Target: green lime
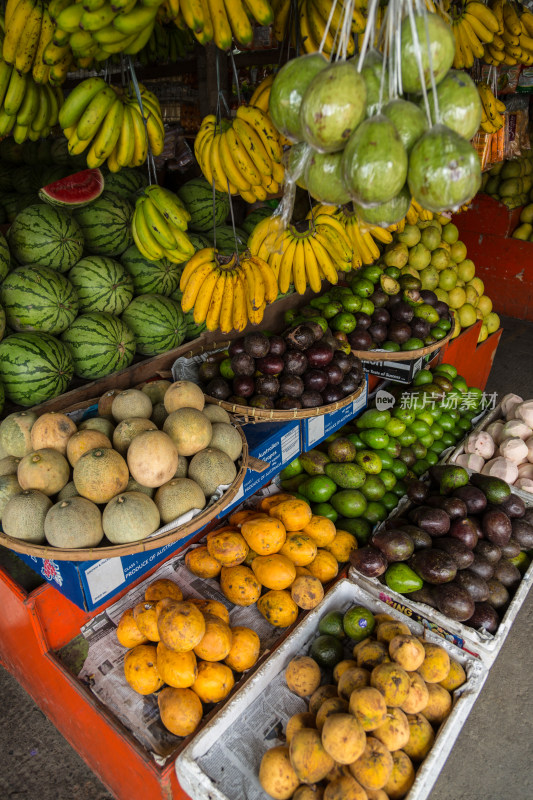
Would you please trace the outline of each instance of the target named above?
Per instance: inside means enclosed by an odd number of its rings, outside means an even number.
[[[444,430],[440,424],[441,423],[434,422],[432,426],[430,428],[430,433],[434,438],[435,439],[439,439],[443,436]]]
[[[379,455],[382,465],[382,470],[391,470],[394,457],[387,452],[386,450],[382,450]]]
[[[399,405],[394,407],[392,414],[393,417],[401,420],[407,425],[411,424],[415,419],[415,413],[413,409],[409,408],[403,408]]]
[[[312,510],[314,515],[325,517],[329,519],[335,523],[338,518],[338,514],[330,503],[326,502],[321,503],[317,503],[312,505]]]
[[[356,449],[364,449],[365,445],[358,433],[354,432],[352,433],[348,433],[345,438],[346,438],[350,441],[355,445]]]
[[[398,437],[404,432],[406,428],[406,424],[401,420],[396,418],[392,418],[385,426],[385,430],[387,434],[391,437]]]
[[[370,317],[374,313],[375,309],[374,303],[372,302],[368,299],[363,299],[361,306],[361,312],[368,314]]]
[[[429,370],[421,369],[415,376],[412,382],[413,386],[420,386],[426,384],[432,383],[433,379],[432,373]]]
[[[401,349],[399,344],[395,342],[390,341],[386,341],[381,345],[381,349],[386,351],[389,352],[397,352]]]
[[[335,494],[337,487],[333,480],[324,475],[321,475],[310,478],[304,483],[299,486],[299,491],[312,502],[317,503],[328,502],[331,497]]]
[[[353,518],[363,516],[367,506],[367,500],[360,490],[354,489],[345,489],[335,493],[331,499],[331,503],[335,510],[343,517]]]
[[[393,488],[392,492],[393,491],[396,496],[400,498],[404,496],[407,492],[407,485],[404,481],[400,479]],[[405,475],[407,476],[408,469]]]
[[[321,310],[322,312],[322,316],[327,320],[331,319],[341,312],[343,310],[340,301],[331,300],[328,304],[323,306]]]
[[[451,432],[455,426],[455,421],[448,411],[440,415],[439,422],[440,426],[442,427],[445,433]]]
[[[280,472],[280,479],[285,480],[299,475],[304,471],[299,458],[297,458],[289,464]]]
[[[352,281],[351,285],[351,289],[354,294],[362,298],[366,298],[370,297],[373,293],[375,288],[373,282],[365,278],[361,278],[357,277]]]
[[[391,277],[396,280],[400,277],[401,274],[401,270],[397,267],[392,266],[388,266],[384,271],[387,276]]]
[[[433,443],[434,441],[434,437],[429,433],[425,435],[420,437],[419,436],[419,441],[426,449],[430,447]]]
[[[404,594],[412,592],[422,588],[423,580],[410,567],[403,563],[395,563],[388,566],[385,575],[385,579],[387,586],[392,590]]]
[[[355,313],[361,310],[362,300],[359,296],[350,293],[349,295],[345,295],[339,299],[345,312]]]
[[[433,414],[426,411],[419,411],[416,415],[416,419],[422,420],[424,422],[430,427],[434,424],[434,419]]]
[[[415,337],[411,337],[405,342],[401,345],[401,351],[411,351],[423,348],[425,343],[420,339]]]
[[[429,449],[426,454],[425,458],[427,462],[428,462],[430,466],[433,466],[438,463],[439,457],[436,452]]]
[[[345,637],[343,625],[343,615],[338,611],[330,611],[320,619],[318,626],[318,630],[320,634],[336,637],[338,639],[342,639]]]
[[[404,478],[407,472],[407,467],[405,463],[400,459],[394,459],[391,469],[395,476],[399,480]]]
[[[452,383],[453,387],[464,393],[468,391],[468,386],[463,376],[457,375],[453,380],[452,378]]]
[[[450,431],[446,430],[445,431],[440,440],[445,448],[452,446],[455,444],[455,438],[451,433]]]
[[[392,511],[397,505],[399,501],[397,496],[395,495],[393,491],[387,491],[381,500],[381,503],[384,505],[388,512]]]
[[[356,641],[361,641],[371,635],[375,627],[375,619],[373,613],[362,606],[355,606],[347,611],[344,615],[343,620],[343,627],[345,632],[348,637]]]
[[[368,504],[363,517],[368,520],[373,525],[385,520],[388,515],[388,511],[386,507],[382,502],[374,501],[370,501]]]
[[[339,518],[336,523],[337,530],[343,530],[353,534],[356,538],[359,546],[362,546],[367,543],[371,535],[372,527],[366,519],[360,517],[358,518]]]
[[[433,370],[434,375],[443,375],[453,381],[457,377],[458,373],[456,368],[450,364],[443,363],[436,366]]]
[[[387,491],[389,491],[396,485],[397,479],[392,469],[383,469],[379,475],[379,477],[383,483]]]
[[[345,333],[351,333],[355,328],[357,324],[357,320],[353,314],[346,311],[343,311],[335,316],[330,323],[332,330],[337,331],[341,331]]]
[[[227,379],[233,379],[235,376],[235,374],[231,367],[231,358],[227,358],[220,362],[219,367],[220,372],[221,376]]]
[[[425,457],[417,461],[416,461],[412,468],[412,472],[413,471],[418,478],[425,473],[429,469],[430,465]]]
[[[334,667],[337,663],[343,659],[344,654],[344,650],[342,642],[334,636],[330,635],[320,635],[314,640],[310,650],[310,656],[321,666],[325,668]]]
[[[371,264],[373,265],[368,265],[358,272],[358,277],[361,277],[371,281],[374,285],[378,282],[383,271],[383,268],[377,264]]]

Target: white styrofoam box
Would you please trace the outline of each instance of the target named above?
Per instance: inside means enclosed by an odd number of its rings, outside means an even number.
[[[262,790],[257,777],[262,754],[273,746],[282,743],[277,734],[294,712],[295,702],[300,701],[299,710],[305,710],[305,702],[290,693],[284,684],[283,674],[288,663],[296,655],[307,651],[318,630],[318,624],[323,615],[332,610],[345,611],[353,605],[363,605],[374,613],[388,613],[395,618],[405,622],[405,618],[359,586],[346,579],[341,579],[327,594],[319,606],[309,613],[227,705],[205,727],[182,752],[176,760],[176,773],[181,786],[195,800],[234,800],[245,796],[247,800],[268,800],[268,795]],[[418,770],[415,782],[405,800],[426,800],[481,689],[488,673],[486,665],[425,629],[418,623],[410,619],[407,623],[414,635],[424,634],[428,640],[442,645],[452,657],[463,665],[467,674],[467,682],[454,693],[454,704],[450,715],[441,726],[432,749]],[[216,775],[208,775],[204,764],[215,744],[237,734],[243,738],[243,745],[232,759],[217,764],[216,757],[210,762]],[[280,719],[272,711],[272,706],[264,696],[271,685],[276,692],[287,691],[287,704],[276,694],[274,701],[276,708],[286,706],[285,712]],[[264,720],[264,725],[246,728],[245,735],[239,721],[243,714],[251,715],[255,710]],[[245,795],[234,791],[229,795],[222,788],[224,782],[240,782],[246,785]]]

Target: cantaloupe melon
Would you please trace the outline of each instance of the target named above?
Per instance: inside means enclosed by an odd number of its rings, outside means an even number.
[[[76,424],[65,414],[53,412],[49,412],[41,415],[35,422],[31,430],[31,442],[33,450],[48,448],[54,449],[65,455],[67,451],[67,444],[72,435],[77,431]]]
[[[106,506],[103,513],[103,527],[105,535],[114,544],[120,544],[139,540],[144,538],[158,529],[160,520],[159,510],[153,500],[141,492],[127,492],[115,496]]]
[[[120,389],[113,389],[104,393],[100,398],[98,404],[98,413],[100,417],[112,420],[113,418],[111,408],[112,410],[112,404],[115,396],[119,393]]]
[[[68,499],[59,501],[47,513],[44,524],[45,537],[49,544],[56,547],[69,548],[79,548],[96,547],[101,541],[103,537],[102,518],[101,512],[93,502],[83,497],[72,497]]]
[[[37,418],[37,414],[32,411],[23,411],[9,414],[0,424],[0,443],[7,454],[18,457],[22,457],[32,450],[31,439],[31,429]]]
[[[80,495],[96,503],[107,503],[116,495],[125,491],[129,478],[129,473],[126,463],[120,454],[111,449],[97,448],[86,453],[78,460],[73,471],[73,478],[76,488]]]
[[[111,441],[115,428],[114,424],[108,419],[98,416],[96,417],[90,417],[78,424],[78,430],[96,430],[104,434]]]
[[[189,381],[177,381],[170,386],[167,390],[164,397],[164,403],[169,414],[181,408],[194,408],[200,411],[204,408],[205,402],[204,394],[198,385]]]
[[[215,404],[211,403],[207,403],[203,410],[204,415],[213,423],[219,422],[229,424],[231,423],[231,419],[228,413],[221,407]]]
[[[204,493],[195,481],[185,478],[173,479],[159,488],[156,493],[154,499],[160,513],[162,525],[171,522],[192,509],[203,509],[206,504],[206,499]]]
[[[240,456],[242,452],[242,439],[237,429],[229,424],[218,422],[212,423],[212,436],[209,445],[210,448],[215,448],[227,454],[232,461],[236,461]]]
[[[171,385],[170,381],[162,379],[147,382],[137,387],[146,394],[147,394],[154,406],[159,403],[163,402],[166,392]]]
[[[165,421],[168,417],[168,413],[163,403],[158,403],[153,406],[152,414],[150,418],[153,423],[160,429],[162,429]]]
[[[9,500],[16,495],[21,493],[23,491],[17,479],[17,475],[13,473],[0,477],[0,519],[2,519],[4,510]]]
[[[58,451],[51,448],[44,448],[31,452],[22,458],[17,468],[17,478],[22,489],[35,489],[41,491],[48,496],[56,494],[66,485],[70,477],[70,467],[65,457]]]
[[[152,403],[148,395],[141,391],[136,389],[128,389],[118,393],[114,398],[111,408],[113,419],[117,422],[134,417],[141,417],[150,418],[152,411]]]
[[[236,477],[237,471],[234,463],[228,455],[219,450],[209,447],[196,454],[190,461],[188,473],[189,477],[197,483],[207,497],[213,495],[219,485],[230,485]]]
[[[151,498],[153,498],[156,490],[152,487],[148,487],[144,486],[137,482],[134,478],[130,477],[125,492],[141,492]]]
[[[73,481],[69,481],[57,495],[57,501],[68,499],[74,497],[79,496],[78,492]]]
[[[177,448],[179,455],[192,456],[208,446],[212,435],[212,424],[199,410],[186,407],[170,413],[163,425],[163,429],[173,440]]]
[[[172,479],[178,466],[178,453],[175,444],[167,434],[161,431],[148,431],[135,437],[131,443],[127,453],[127,463],[132,477],[144,486],[158,487]]]
[[[113,433],[113,446],[121,455],[125,457],[131,443],[136,436],[147,431],[157,430],[155,423],[144,417],[133,417],[128,419],[123,420],[118,424]]]
[[[106,435],[96,430],[87,429],[76,432],[68,440],[66,452],[67,458],[73,468],[82,455],[92,449],[99,448],[112,448],[111,442]]]
[[[52,506],[52,501],[40,491],[34,490],[26,490],[12,497],[6,505],[2,518],[2,527],[7,536],[38,544],[45,542],[44,524],[47,513]]]
[[[189,460],[184,456],[179,456],[178,466],[175,473],[173,477],[176,478],[186,478],[188,475],[188,468]]]
[[[17,473],[18,463],[22,460],[18,457],[8,455],[0,460],[0,477],[3,476]]]

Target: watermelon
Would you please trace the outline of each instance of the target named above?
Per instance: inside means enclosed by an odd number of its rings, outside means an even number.
[[[74,287],[68,279],[51,268],[30,265],[19,267],[9,274],[0,287],[0,300],[5,309],[8,324],[14,331],[42,331],[53,334],[61,333],[75,320],[78,310],[78,301]]]
[[[15,209],[17,214],[30,206],[35,204],[39,202],[38,195],[33,192],[25,192],[25,193],[17,195],[17,197],[15,205]]]
[[[135,297],[122,315],[122,319],[132,331],[137,341],[137,352],[142,354],[151,356],[166,352],[179,346],[184,340],[186,332],[186,327],[180,305],[176,301],[158,294],[146,294]]]
[[[27,194],[32,192],[38,190],[40,181],[38,177],[36,167],[25,164],[18,167],[13,168],[13,186],[18,194]]]
[[[12,190],[13,186],[12,175],[12,167],[8,164],[4,163],[0,163],[0,192],[6,192]]]
[[[2,205],[6,214],[8,222],[13,222],[16,216],[17,212],[17,205],[19,197],[18,194],[10,193],[3,193],[1,199]]]
[[[56,206],[80,207],[89,204],[102,194],[104,187],[104,178],[99,169],[88,169],[60,179],[46,185],[39,190],[39,198],[44,201]]]
[[[51,164],[46,164],[39,169],[38,174],[37,189],[64,178],[68,175],[72,174],[73,169],[67,169],[62,166]]]
[[[212,240],[213,246],[215,241],[218,252],[224,255],[232,255],[236,250],[236,243],[240,254],[246,250],[248,237],[245,231],[236,227],[234,234],[233,227],[224,225],[225,226],[218,226],[215,230],[215,236]]]
[[[251,235],[258,223],[262,221],[263,219],[271,216],[273,212],[271,208],[265,207],[262,207],[255,209],[247,216],[242,224],[242,229],[249,235]]]
[[[37,263],[61,272],[66,272],[81,258],[84,240],[82,231],[76,220],[64,211],[45,204],[36,204],[27,208],[17,215],[8,233],[8,241],[11,253],[20,264]]]
[[[136,168],[123,168],[118,172],[105,174],[105,190],[110,191],[121,197],[127,198],[134,194],[140,189],[148,185],[148,180],[144,171]]]
[[[192,233],[187,230],[187,235],[192,244],[195,248],[195,250],[199,250],[211,246],[211,240],[207,236],[196,233]]]
[[[52,335],[45,333],[25,332],[12,334],[0,343],[0,380],[4,385],[6,396],[12,401],[23,406],[31,406],[45,401],[66,391],[74,372],[72,357],[67,347]]]
[[[206,330],[206,323],[194,323],[194,311],[192,310],[186,313],[182,311],[186,327],[185,341],[190,341],[199,337],[202,332]],[[179,288],[172,294],[172,299],[176,301],[181,306],[181,301],[183,293]]]
[[[4,410],[5,400],[5,391],[4,387],[2,383],[0,383],[0,414],[2,414]]]
[[[75,374],[86,379],[96,379],[126,368],[132,363],[136,348],[135,337],[126,324],[112,314],[100,312],[94,312],[80,315],[63,335],[61,340],[68,348],[72,356]]]
[[[131,230],[131,223],[134,207],[132,203],[126,199],[110,192],[105,192],[99,198],[89,205],[74,210],[73,214],[75,219],[81,227],[85,240],[85,248],[88,253],[113,257],[120,256],[133,242]]]
[[[0,305],[0,340],[2,340],[4,336],[6,329],[6,315],[4,310]]]
[[[86,154],[83,153],[77,156],[70,156],[68,149],[68,139],[61,137],[56,139],[52,140],[50,148],[50,159],[58,165],[76,169],[76,168],[83,169],[86,167]]]
[[[33,167],[39,164],[39,142],[28,139],[23,143],[23,160],[26,165]]]
[[[0,232],[0,283],[4,280],[8,273],[10,268],[10,252],[5,238]]]
[[[22,144],[16,143],[12,137],[7,137],[0,142],[0,158],[5,161],[11,164],[23,164],[23,156],[24,148]]]
[[[131,277],[122,264],[111,258],[100,256],[87,256],[79,261],[67,274],[75,289],[78,297],[80,314],[94,311],[105,312],[118,315],[122,313],[134,296],[134,285]]]
[[[184,184],[177,193],[191,215],[189,226],[192,230],[202,231],[212,231],[213,227],[224,223],[229,213],[230,207],[229,196],[225,193],[215,191],[215,203],[213,203],[213,189],[205,178],[196,178]]]
[[[121,255],[121,262],[128,271],[133,281],[134,290],[136,295],[149,294],[158,294],[166,296],[170,296],[179,285],[181,274],[183,270],[182,266],[174,263],[165,258],[152,262],[144,258],[134,243]]]

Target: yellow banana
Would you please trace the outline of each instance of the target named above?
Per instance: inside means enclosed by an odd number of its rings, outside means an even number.
[[[56,27],[67,33],[73,33],[79,29],[82,16],[85,13],[82,4],[75,3],[64,8],[59,14],[56,20]]]
[[[219,279],[219,272],[218,268],[214,268],[207,274],[194,305],[193,319],[196,324],[200,324],[205,321],[209,311],[212,298],[214,294],[215,288]]]
[[[252,255],[250,258],[256,268],[260,272],[264,286],[264,298],[267,303],[271,303],[275,301],[279,291],[276,277],[267,261],[258,257]]]
[[[467,2],[465,10],[470,15],[478,19],[490,32],[495,33],[499,30],[499,23],[497,18],[493,11],[485,5],[477,0],[473,0],[472,2]]]
[[[466,40],[475,58],[482,58],[484,54],[484,49],[482,44],[474,32],[466,16],[464,16],[461,21],[463,36]]]
[[[48,9],[45,7],[43,11],[41,30],[37,50],[36,50],[32,73],[33,80],[37,83],[46,83],[48,80],[49,70],[43,59],[45,49],[52,40],[54,25],[51,19]]]
[[[253,128],[246,122],[237,116],[233,121],[233,129],[243,145],[246,151],[260,173],[268,176],[272,175],[272,161],[264,147],[260,138]]]
[[[311,243],[308,237],[303,240],[304,248],[304,257],[306,274],[308,283],[313,292],[317,293],[321,291],[322,282],[320,277],[318,265]]]
[[[132,118],[134,129],[134,154],[131,162],[131,166],[140,166],[146,161],[148,149],[148,141],[143,120],[138,107],[132,107]]]
[[[209,331],[214,331],[219,327],[222,305],[224,297],[227,279],[225,273],[218,270],[216,272],[217,280],[210,299],[209,308],[205,318],[206,326]]]
[[[4,99],[3,107],[6,114],[11,115],[16,115],[22,104],[25,94],[27,82],[27,74],[21,75],[14,68],[11,73],[10,79]]]
[[[281,162],[283,151],[279,139],[279,135],[269,116],[258,107],[242,105],[237,110],[237,117],[245,121],[253,128],[260,138],[263,145],[268,155],[272,161]]]
[[[506,29],[516,36],[519,36],[522,31],[520,20],[511,2],[506,2],[503,6],[503,18]]]
[[[128,105],[124,105],[124,110],[122,124],[119,134],[116,149],[116,160],[119,167],[124,167],[129,165],[133,157],[135,143],[134,138],[134,128],[132,116],[132,112]]]
[[[106,86],[96,93],[90,101],[81,115],[77,125],[77,132],[80,139],[92,139],[108,112],[114,104],[117,97],[116,93],[111,86]]]
[[[118,12],[113,9],[111,3],[106,3],[97,9],[90,11],[84,10],[84,11],[80,19],[79,26],[83,31],[97,31],[111,24],[117,15]]]
[[[225,10],[234,36],[238,42],[245,46],[250,44],[253,39],[253,30],[249,19],[241,0],[224,0]]]
[[[234,293],[234,274],[228,270],[225,275],[225,281],[224,292],[220,311],[219,324],[220,328],[223,333],[229,333],[233,327],[233,315]]]
[[[10,83],[11,75],[13,69],[12,65],[7,64],[6,62],[0,59],[0,108],[2,108],[4,99]]]
[[[319,267],[328,281],[334,284],[338,283],[338,274],[329,255],[319,240],[315,237],[311,237],[310,241]]]
[[[164,249],[155,241],[148,228],[142,208],[145,198],[141,198],[136,204],[132,225],[132,232],[138,248],[148,259],[154,261],[159,260],[164,257],[165,253]],[[142,246],[138,246],[140,241]]]
[[[118,141],[120,135],[124,113],[124,106],[122,101],[118,96],[103,120],[94,139],[94,150],[97,159],[107,159],[114,149]]]
[[[11,15],[9,22],[6,26],[5,31],[5,35],[2,48],[2,54],[3,60],[10,64],[14,64],[19,47],[24,41],[26,28],[28,21],[32,16],[39,5],[33,0],[19,0]]]
[[[182,310],[186,313],[194,308],[198,295],[209,275],[212,274],[215,268],[215,264],[212,260],[202,264],[195,269],[192,273],[183,292],[182,301]]]
[[[263,26],[267,26],[271,24],[273,20],[273,10],[268,0],[244,0],[246,6],[248,10],[257,23]]]
[[[304,239],[300,237],[297,241],[293,259],[293,269],[292,267],[294,287],[297,293],[301,295],[304,294],[307,288],[305,258]]]
[[[39,86],[39,102],[36,114],[35,115],[30,126],[33,131],[41,132],[47,125],[50,109],[50,102],[48,93],[45,86]]]
[[[125,45],[123,52],[127,55],[134,55],[144,48],[147,44],[152,34],[155,21],[155,16],[151,24],[148,24],[145,29],[139,32],[133,39]]]
[[[237,273],[234,277],[234,284],[233,288],[234,292],[233,311],[232,309],[233,321],[233,328],[237,331],[242,331],[246,326],[247,318],[246,303],[244,285],[241,276]]]
[[[29,126],[36,115],[39,104],[39,89],[37,84],[30,80],[27,85],[22,103],[17,113],[17,125],[22,126]]]
[[[128,14],[120,13],[114,17],[112,24],[119,31],[124,34],[129,36],[138,34],[145,29],[146,26],[153,24],[157,10],[157,8],[137,5]]]
[[[222,0],[207,0],[207,4],[213,28],[214,41],[217,47],[223,50],[227,50],[231,47],[232,39],[232,33],[225,7]]]
[[[178,198],[173,193],[166,189],[157,185],[151,185],[145,189],[145,192],[155,205],[168,223],[179,230],[184,231],[187,229],[187,223],[190,218],[190,215],[185,208],[181,207],[178,202]]]
[[[169,250],[173,250],[176,246],[176,242],[171,228],[150,198],[145,198],[142,204],[142,209],[148,229],[152,238],[162,247]]]
[[[231,183],[235,185],[239,191],[250,191],[250,185],[242,175],[235,163],[232,157],[227,137],[226,132],[223,132],[220,137],[219,142],[219,146],[220,156],[225,172]]]
[[[39,44],[42,22],[43,5],[42,0],[38,0],[27,19],[24,31],[18,42],[15,58],[15,67],[19,72],[26,73],[31,71]]]
[[[163,151],[164,147],[165,133],[163,124],[160,118],[157,114],[150,112],[147,117],[146,124],[148,139],[153,155],[158,157]]]
[[[205,263],[214,261],[215,256],[215,252],[214,248],[204,248],[197,251],[188,261],[180,279],[180,290],[184,291],[191,275],[197,268]]]
[[[533,14],[525,9],[520,18],[520,21],[528,36],[533,37]]]
[[[16,116],[12,115],[8,115],[3,108],[0,111],[0,137],[9,134],[14,127],[16,123]]]
[[[485,26],[477,17],[465,11],[464,18],[470,25],[474,33],[482,43],[491,43],[494,38],[494,33]]]
[[[284,250],[280,265],[278,281],[279,288],[281,293],[284,294],[288,291],[292,278],[294,253],[295,253],[297,243],[297,239],[290,237],[292,238],[284,240]]]
[[[243,177],[251,186],[259,184],[261,180],[261,174],[255,164],[250,157],[245,147],[236,133],[233,126],[226,131],[227,140],[231,155],[239,171]]]

